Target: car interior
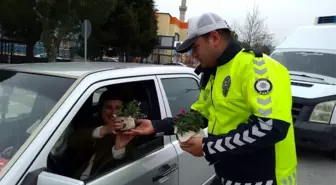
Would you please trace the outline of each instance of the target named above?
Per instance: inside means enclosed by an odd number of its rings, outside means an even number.
[[[94,97],[95,96],[99,97],[104,90],[111,89],[122,90],[126,99],[133,100],[133,99],[141,102],[141,112],[146,115],[148,119],[161,119],[160,110],[156,91],[154,81],[143,81],[139,82],[135,82],[112,85],[99,89],[88,98],[70,124],[65,133],[63,133],[64,138],[58,141],[63,143],[53,147],[64,147],[67,142],[67,138],[70,133],[74,132],[86,124],[91,124],[86,121],[98,112],[98,105]],[[49,153],[47,164],[47,170],[50,172],[65,176],[71,177],[75,170],[72,161],[75,151],[71,151],[65,147],[60,154],[55,154],[53,151]],[[135,153],[135,158],[126,160],[125,165],[146,155],[147,154],[163,147],[163,137],[156,137],[154,134],[149,136],[143,136],[137,137]],[[107,161],[104,166],[101,166],[99,172],[95,175],[99,176],[121,166],[114,166]]]

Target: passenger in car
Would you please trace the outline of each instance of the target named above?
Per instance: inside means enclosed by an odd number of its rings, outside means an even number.
[[[83,128],[81,128],[70,135],[68,142],[69,148],[77,153],[74,160],[75,164],[78,169],[73,176],[73,178],[84,180],[96,173],[99,169],[107,163],[117,165],[122,163],[123,159],[127,158],[127,155],[131,154],[130,150],[132,149],[131,145],[133,137],[120,134],[116,134],[119,129],[123,128],[123,123],[115,124],[114,119],[115,121],[114,115],[118,114],[121,108],[122,100],[122,94],[112,90],[106,90],[100,97],[98,107],[99,105],[98,112],[92,118],[92,120],[87,120],[93,123]]]

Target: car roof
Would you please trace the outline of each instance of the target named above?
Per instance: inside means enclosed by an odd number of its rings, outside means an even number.
[[[132,68],[132,69],[137,68],[142,71],[146,71],[149,74],[159,74],[176,73],[187,72],[187,73],[191,72],[190,68],[182,68],[178,66],[171,66],[151,64],[128,63],[118,62],[54,62],[50,63],[34,63],[16,64],[12,64],[0,65],[0,70],[8,70],[21,72],[25,72],[39,74],[43,74],[55,76],[59,76],[73,78],[79,78],[95,72],[110,70],[114,70]]]
[[[276,49],[309,49],[332,50],[336,50],[336,25],[317,25],[313,26],[303,26],[299,27],[286,38],[285,37],[284,41],[277,46]]]

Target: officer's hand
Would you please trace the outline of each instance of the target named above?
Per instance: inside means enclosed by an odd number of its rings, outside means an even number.
[[[130,135],[149,135],[154,133],[155,132],[151,121],[146,119],[141,119],[139,120],[135,120],[135,122],[138,126],[135,127],[135,128],[128,131],[123,132],[123,134]]]
[[[180,142],[180,146],[182,149],[183,150],[191,154],[196,157],[201,157],[205,154],[203,154],[202,143],[203,137],[191,137],[190,139],[184,142]]]

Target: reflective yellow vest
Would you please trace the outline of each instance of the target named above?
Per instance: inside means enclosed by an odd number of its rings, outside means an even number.
[[[208,131],[210,135],[224,135],[237,128],[239,124],[246,123],[252,114],[261,118],[268,118],[282,120],[290,124],[286,138],[275,144],[275,171],[277,184],[289,184],[297,178],[295,176],[297,163],[295,146],[294,133],[291,110],[292,105],[292,101],[290,77],[286,68],[282,65],[265,54],[260,58],[255,57],[254,52],[245,52],[241,51],[230,61],[224,65],[217,67],[216,74],[211,76],[204,90],[201,90],[199,100],[193,104],[191,108],[199,111],[202,115],[208,119]],[[259,170],[256,165],[255,170]]]

